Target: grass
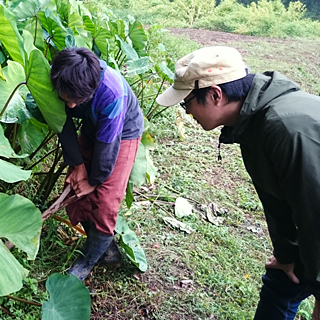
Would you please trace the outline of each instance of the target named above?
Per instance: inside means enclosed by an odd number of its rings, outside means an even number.
[[[176,124],[179,108],[169,108],[162,116],[152,120],[150,130],[155,142],[152,158],[158,170],[155,184],[136,191],[136,202],[130,211],[124,214],[130,226],[137,234],[146,253],[149,267],[145,273],[140,273],[125,256],[123,266],[116,270],[96,267],[91,278],[86,283],[92,298],[92,319],[176,319],[197,320],[201,319],[240,320],[252,319],[257,302],[265,262],[271,253],[271,246],[261,206],[242,162],[238,145],[222,145],[222,162],[217,161],[219,128],[209,132],[204,131],[188,116],[183,114],[184,142],[180,137]],[[240,50],[253,72],[275,69],[282,72],[300,84],[302,88],[312,93],[319,93],[319,63],[315,54],[320,41],[298,40],[283,40],[264,38],[253,38],[231,39],[225,34],[225,43],[234,46]],[[46,278],[54,272],[63,272],[75,259],[84,239],[73,230],[52,219],[45,223],[42,235],[40,251],[35,261],[28,261],[22,253],[16,250],[19,261],[30,271],[30,276],[26,281],[23,289],[16,295],[25,299],[41,302],[48,298],[44,286]],[[11,315],[2,310],[0,314],[0,320],[17,319],[40,319],[40,308],[28,305],[3,297],[0,303]],[[196,231],[188,234],[165,223],[164,217],[175,217],[173,203],[177,197],[184,197],[194,206],[193,215],[179,219]],[[167,32],[162,37],[168,53],[174,60],[201,46],[183,37],[175,38]],[[308,299],[302,303],[297,319],[311,319],[313,299]],[[216,225],[206,219],[208,207],[212,202],[218,206],[217,215],[224,219]]]

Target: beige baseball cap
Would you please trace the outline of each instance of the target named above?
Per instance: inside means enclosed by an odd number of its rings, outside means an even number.
[[[171,106],[175,105],[184,99],[194,89],[198,89],[229,82],[246,77],[246,66],[240,54],[235,48],[223,46],[214,46],[202,48],[191,53],[178,60],[175,66],[174,79],[173,85],[157,97],[156,101],[159,105],[166,106]]]

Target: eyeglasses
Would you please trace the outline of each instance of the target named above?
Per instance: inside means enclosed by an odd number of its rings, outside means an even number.
[[[184,101],[180,102],[180,106],[185,110],[187,109],[187,104],[196,97],[195,95],[186,101]]]

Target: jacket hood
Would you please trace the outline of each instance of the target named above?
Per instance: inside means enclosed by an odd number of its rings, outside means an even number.
[[[237,137],[244,131],[252,116],[261,110],[268,108],[272,105],[272,101],[278,97],[300,89],[298,85],[283,75],[278,72],[273,71],[269,71],[262,74],[255,74],[253,81],[248,94],[242,106],[237,122],[234,127],[230,127],[226,126],[222,128],[219,140],[220,143],[231,143],[238,142]]]

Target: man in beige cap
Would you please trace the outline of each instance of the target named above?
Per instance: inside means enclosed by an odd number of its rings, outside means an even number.
[[[172,106],[178,103],[206,130],[211,130],[223,124],[219,143],[239,143],[245,165],[263,205],[273,246],[273,255],[266,264],[266,272],[262,279],[263,283],[260,294],[260,299],[254,320],[294,320],[300,302],[312,294],[316,298],[312,320],[320,320],[320,191],[320,97],[303,92],[296,84],[277,72],[266,72],[262,74],[249,74],[240,54],[235,48],[216,46],[197,50],[180,59],[175,65],[174,84],[157,98],[158,105]]]

